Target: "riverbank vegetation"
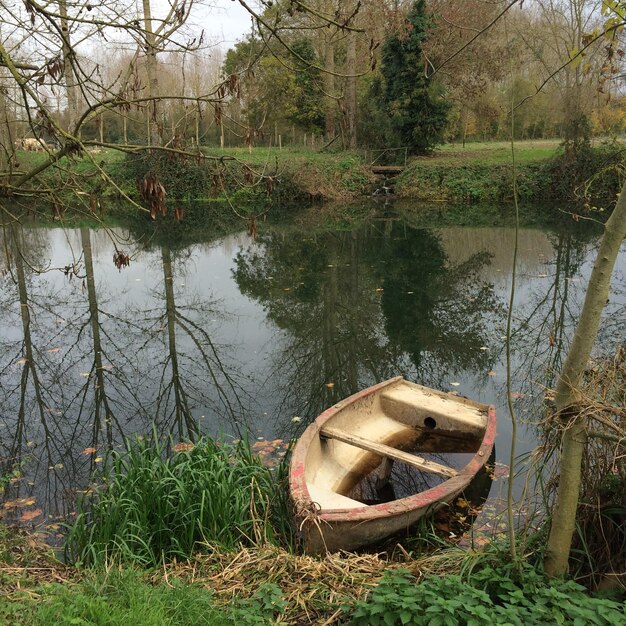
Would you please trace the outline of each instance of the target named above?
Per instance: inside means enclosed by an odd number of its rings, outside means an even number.
[[[232,448],[204,440],[172,455],[156,443],[136,442],[110,460],[106,481],[81,510],[69,536],[68,555],[95,568],[89,571],[30,559],[32,537],[17,542],[3,529],[0,580],[6,602],[0,608],[7,623],[106,623],[138,620],[143,623],[218,623],[315,622],[434,624],[550,621],[622,624],[624,606],[584,595],[576,583],[549,582],[540,575],[543,559],[552,578],[580,573],[589,588],[611,575],[623,589],[623,552],[623,394],[608,391],[591,403],[579,391],[608,292],[612,263],[626,232],[626,189],[623,178],[624,96],[614,86],[624,71],[625,2],[606,2],[601,11],[587,2],[486,3],[437,1],[328,3],[262,2],[257,13],[241,2],[254,20],[254,29],[225,55],[205,46],[205,33],[194,26],[196,2],[176,0],[156,19],[149,0],[134,9],[115,1],[97,6],[60,0],[53,10],[33,2],[7,7],[0,43],[0,209],[3,223],[22,222],[41,211],[61,225],[86,216],[106,227],[109,218],[160,222],[161,231],[186,220],[206,227],[205,206],[188,211],[186,203],[210,203],[247,227],[252,238],[268,212],[322,201],[359,199],[379,193],[435,203],[463,202],[466,220],[475,202],[513,203],[540,201],[576,220],[602,221],[617,206],[605,229],[595,277],[604,275],[601,291],[591,284],[573,354],[560,378],[544,459],[562,446],[557,506],[550,497],[545,508],[556,517],[548,540],[537,534],[540,547],[522,551],[532,570],[518,559],[511,529],[509,566],[481,551],[478,565],[466,567],[476,553],[441,552],[448,569],[428,569],[431,557],[399,550],[403,557],[332,556],[299,562],[284,526],[287,514],[273,508],[285,500],[272,471],[257,461],[243,443]],[[371,163],[394,165],[399,154],[402,167],[393,180],[375,178]],[[515,141],[512,153],[500,145],[472,150],[470,140]],[[242,575],[221,595],[216,582],[238,569]],[[114,262],[120,270],[131,258],[116,245]],[[21,300],[22,328],[30,329],[29,304]],[[523,595],[527,587],[542,608],[531,611]],[[587,425],[594,419],[603,426],[590,440]],[[281,581],[291,576],[299,583],[287,592]],[[78,276],[75,259],[62,270]],[[580,532],[571,554],[570,543],[577,523]],[[585,489],[580,488],[580,469],[587,473]]]
[[[299,554],[284,484],[287,457],[284,442],[220,443],[204,437],[195,443],[160,442],[148,437],[128,441],[124,449],[110,454],[79,507],[66,539],[67,562],[59,562],[40,534],[0,526],[0,620],[8,625],[69,624],[177,624],[368,624],[430,625],[579,623],[616,626],[626,620],[626,608],[620,583],[624,556],[624,463],[615,457],[615,445],[623,434],[625,351],[621,346],[615,355],[595,360],[587,373],[583,391],[592,421],[596,424],[588,445],[592,450],[579,515],[579,533],[574,544],[572,571],[579,582],[548,579],[542,573],[544,527],[528,528],[519,536],[524,559],[512,560],[504,533],[463,543],[444,521],[425,522],[408,538],[396,538],[372,552],[311,557]],[[546,427],[547,436],[554,436],[554,429]]]
[[[397,198],[444,205],[467,205],[497,203],[512,204],[511,145],[478,143],[464,146],[445,145],[428,156],[411,158],[400,174],[390,178],[374,174],[368,162],[373,154],[365,152],[323,152],[306,149],[276,149],[272,148],[204,150],[202,158],[144,150],[128,155],[109,149],[77,159],[64,159],[44,176],[46,189],[54,188],[56,200],[51,211],[48,201],[40,204],[44,219],[75,219],[81,215],[106,219],[107,215],[149,217],[151,202],[144,197],[141,181],[149,174],[163,187],[165,212],[181,221],[189,218],[189,203],[199,203],[222,210],[225,218],[234,215],[244,222],[252,216],[271,213],[299,212],[302,207],[323,203],[354,202],[378,196],[383,185]],[[517,197],[522,203],[546,208],[567,205],[573,213],[593,215],[597,220],[610,212],[620,187],[626,153],[619,142],[598,143],[571,155],[557,142],[526,141],[515,144]],[[37,189],[26,189],[13,197],[13,210],[33,213],[32,195]],[[24,167],[34,166],[43,159],[43,155],[25,153]],[[83,177],[81,192],[77,194],[72,180]],[[116,187],[109,186],[102,176],[116,181]],[[128,197],[134,204],[124,201]]]

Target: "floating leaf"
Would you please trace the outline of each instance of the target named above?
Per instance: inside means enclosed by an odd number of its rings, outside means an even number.
[[[8,509],[19,508],[27,506],[31,506],[35,504],[35,498],[21,498],[19,499],[5,502],[3,505],[3,509]]]
[[[49,353],[55,353],[60,351],[60,348],[58,347],[54,347],[56,348],[51,348],[46,351]]]
[[[488,372],[487,375],[493,377],[497,375],[495,371],[493,370],[492,370]]]
[[[460,386],[462,384],[458,382],[451,382],[450,385],[456,387]]]
[[[328,382],[330,383],[326,383],[325,386],[326,387],[329,389],[333,389],[335,385],[333,382]]]
[[[96,452],[96,448],[92,447],[87,447],[89,448],[85,448],[81,453],[81,454],[86,455],[90,455]]]

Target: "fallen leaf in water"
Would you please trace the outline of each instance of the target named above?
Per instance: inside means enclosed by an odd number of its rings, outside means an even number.
[[[334,387],[334,383],[330,382],[328,383],[326,383],[325,386],[326,387],[329,389],[335,388]]]
[[[376,288],[375,291],[378,292],[382,292],[385,290],[382,288]]]
[[[21,358],[16,361],[16,363],[19,365],[25,365],[27,363],[27,359],[25,358]]]
[[[103,457],[96,457],[94,460],[95,463],[101,463],[103,461]]]
[[[456,386],[454,387],[460,386],[461,383],[457,382],[451,382],[450,385],[452,386]]]
[[[42,513],[41,509],[36,509],[31,511],[27,511],[22,514],[19,521],[26,522],[30,521],[42,515]]]
[[[519,392],[511,392],[510,396],[512,400],[513,399],[517,399],[525,397],[524,396],[524,394]]]
[[[487,375],[492,377],[495,376],[496,376],[496,372],[493,370],[492,370],[488,372]]]
[[[81,452],[81,454],[86,455],[90,455],[96,452],[96,448],[90,447],[86,448]]]
[[[176,452],[180,452],[193,450],[194,446],[195,447],[193,443],[188,443],[180,442],[176,444],[175,443],[174,450]]]
[[[492,476],[493,480],[498,480],[508,478],[509,474],[509,468],[507,465],[496,463],[496,464],[492,471]]]
[[[298,416],[294,416],[291,421],[293,423],[297,423],[301,421],[302,419],[302,418]]]
[[[90,375],[90,373],[88,372],[81,372],[80,375],[82,377],[89,377]]]
[[[35,504],[35,498],[21,498],[13,501],[8,501],[3,504],[3,508],[7,509],[18,508],[27,506],[31,506]]]
[[[55,353],[60,351],[60,348],[58,347],[54,347],[56,348],[51,348],[46,351],[49,353]]]

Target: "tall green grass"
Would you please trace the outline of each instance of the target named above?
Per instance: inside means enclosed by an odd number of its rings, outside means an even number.
[[[224,549],[267,543],[289,543],[290,530],[287,495],[285,485],[286,464],[282,463],[275,469],[265,466],[245,441],[237,444],[221,444],[209,438],[202,438],[192,449],[167,455],[163,445],[157,441],[134,440],[128,442],[123,452],[112,452],[105,468],[100,487],[89,497],[79,503],[76,519],[67,536],[66,553],[71,560],[89,564],[97,564],[112,559],[147,565],[155,565],[175,558],[188,558],[204,544],[214,545]]]

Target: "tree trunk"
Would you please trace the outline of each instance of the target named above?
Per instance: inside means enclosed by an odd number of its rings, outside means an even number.
[[[66,129],[72,134],[77,134],[79,130],[75,128],[78,118],[78,104],[77,83],[72,65],[72,57],[73,51],[71,45],[70,32],[66,0],[58,0],[61,28],[63,40],[62,45],[63,67],[64,78],[66,87],[67,103],[67,120]]]
[[[161,144],[160,135],[158,124],[157,109],[158,86],[155,35],[152,29],[151,9],[150,0],[142,0],[145,27],[146,47],[146,69],[148,77],[148,97],[151,99],[148,105],[149,115],[149,144],[155,146]]]
[[[335,89],[335,78],[334,74],[335,68],[335,54],[333,37],[333,33],[329,32],[326,38],[325,47],[325,60],[324,89],[326,96],[325,127],[327,141],[331,141],[335,135],[335,110],[336,106]]]
[[[357,146],[357,130],[356,126],[357,108],[356,81],[356,32],[349,32],[347,40],[346,65],[346,73],[349,75],[346,81],[345,96],[346,127],[347,141],[347,147],[354,150]]]
[[[602,239],[590,278],[582,311],[571,346],[558,381],[556,391],[556,409],[564,423],[560,467],[560,475],[556,501],[553,513],[545,560],[545,572],[551,576],[564,576],[567,572],[569,555],[575,526],[581,479],[581,467],[586,441],[586,419],[578,412],[579,388],[584,370],[588,362],[598,331],[602,312],[608,299],[611,275],[619,249],[626,235],[626,186],[625,182],[613,213],[605,225]]]

